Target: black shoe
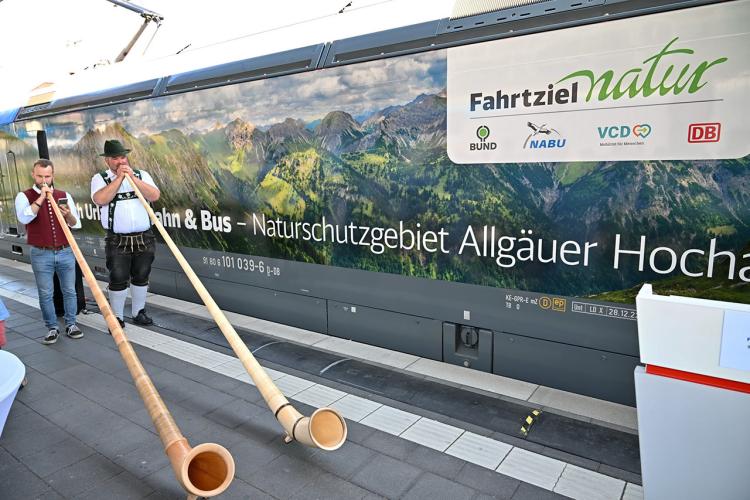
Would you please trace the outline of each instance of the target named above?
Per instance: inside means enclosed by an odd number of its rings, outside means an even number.
[[[141,309],[138,313],[133,319],[134,323],[141,325],[145,325],[147,326],[153,324],[153,320],[146,313],[145,309]]]
[[[83,337],[84,335],[82,331],[75,325],[70,325],[66,327],[66,335],[71,338],[74,339],[79,339]]]
[[[48,345],[56,343],[59,335],[59,330],[56,328],[51,328],[41,342],[43,344]]]
[[[125,324],[124,320],[123,320],[118,317],[117,319],[120,326],[123,330],[125,328]],[[111,336],[112,334],[111,330],[109,330],[108,328],[108,332]]]

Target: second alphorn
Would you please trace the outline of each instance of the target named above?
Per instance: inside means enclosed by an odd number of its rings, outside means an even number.
[[[205,443],[192,447],[181,433],[119,324],[86,261],[52,195],[48,193],[47,200],[54,212],[72,249],[86,281],[91,290],[115,342],[158,433],[178,481],[189,494],[189,498],[204,497],[212,497],[225,491],[233,480],[235,469],[234,461],[230,453],[223,446],[213,443]]]
[[[148,213],[152,222],[160,233],[221,331],[238,357],[276,418],[286,432],[286,441],[296,440],[306,445],[327,450],[335,450],[342,446],[346,439],[347,429],[345,420],[336,410],[329,408],[319,408],[309,417],[305,417],[292,406],[255,358],[216,303],[182,254],[157,217],[131,176],[127,175],[129,182]]]

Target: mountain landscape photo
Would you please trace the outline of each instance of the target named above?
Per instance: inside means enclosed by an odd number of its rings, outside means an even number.
[[[750,252],[750,158],[729,160],[456,165],[446,155],[446,100],[444,74],[410,97],[404,96],[405,80],[389,76],[380,85],[347,97],[332,91],[288,104],[282,111],[258,98],[261,93],[295,96],[314,84],[316,75],[296,75],[297,80],[255,82],[137,103],[104,119],[92,112],[81,120],[83,128],[69,139],[50,148],[77,200],[88,200],[90,177],[106,167],[98,154],[105,139],[119,139],[131,149],[131,166],[149,171],[163,191],[154,209],[181,213],[202,210],[248,224],[225,232],[169,228],[178,245],[473,284],[630,303],[642,282],[653,282],[658,292],[750,303],[750,286],[736,277],[744,254]],[[392,228],[405,227],[448,231],[448,253],[389,249],[378,255],[365,246],[253,235],[253,214],[275,219],[315,223],[324,218],[332,224]],[[598,244],[587,266],[522,262],[501,268],[492,257],[457,252],[467,228],[495,227],[496,234],[522,238],[522,231],[533,230],[533,240],[594,242]],[[639,268],[637,258],[625,256],[617,270],[613,265],[615,237],[619,233],[624,248],[637,249],[643,235],[649,248],[668,247],[678,255],[689,249],[708,249],[713,238],[718,249],[733,251],[739,257],[731,280],[728,258],[716,261],[713,278],[690,278],[676,270],[667,274]],[[52,117],[46,127],[51,137],[71,119]],[[653,262],[658,269],[668,268],[668,253],[661,251]],[[706,256],[690,258],[692,268],[706,271]],[[147,125],[146,105],[158,108],[152,114],[166,117]],[[102,232],[97,221],[85,221],[85,232]],[[430,67],[419,69],[422,81],[440,72]],[[318,107],[307,113],[293,109],[312,102]],[[339,82],[350,76],[345,68],[335,68]],[[244,108],[257,114],[255,121],[241,115]],[[271,85],[295,87],[290,95]],[[444,64],[437,56],[429,64]],[[367,92],[380,92],[368,99]]]

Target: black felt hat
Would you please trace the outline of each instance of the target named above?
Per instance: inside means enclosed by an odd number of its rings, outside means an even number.
[[[99,155],[105,157],[111,157],[126,156],[131,150],[126,148],[122,145],[120,141],[116,140],[106,140],[104,146],[104,153]]]

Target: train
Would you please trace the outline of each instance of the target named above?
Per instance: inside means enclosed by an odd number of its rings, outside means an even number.
[[[56,166],[56,181],[76,199],[83,226],[76,237],[95,274],[106,280],[103,231],[90,195],[90,179],[106,168],[99,155],[106,139],[118,139],[131,150],[130,163],[152,175],[163,193],[154,210],[221,308],[316,332],[627,405],[635,406],[633,371],[639,360],[635,296],[645,282],[657,292],[750,304],[750,127],[744,118],[750,86],[750,41],[744,25],[750,17],[750,2],[553,0],[460,15],[348,38],[314,44],[58,98],[41,99],[0,113],[0,256],[28,261],[29,250],[13,209],[14,194],[30,185],[29,169],[45,147]],[[153,292],[196,302],[198,298],[167,249],[160,245],[149,285]]]

